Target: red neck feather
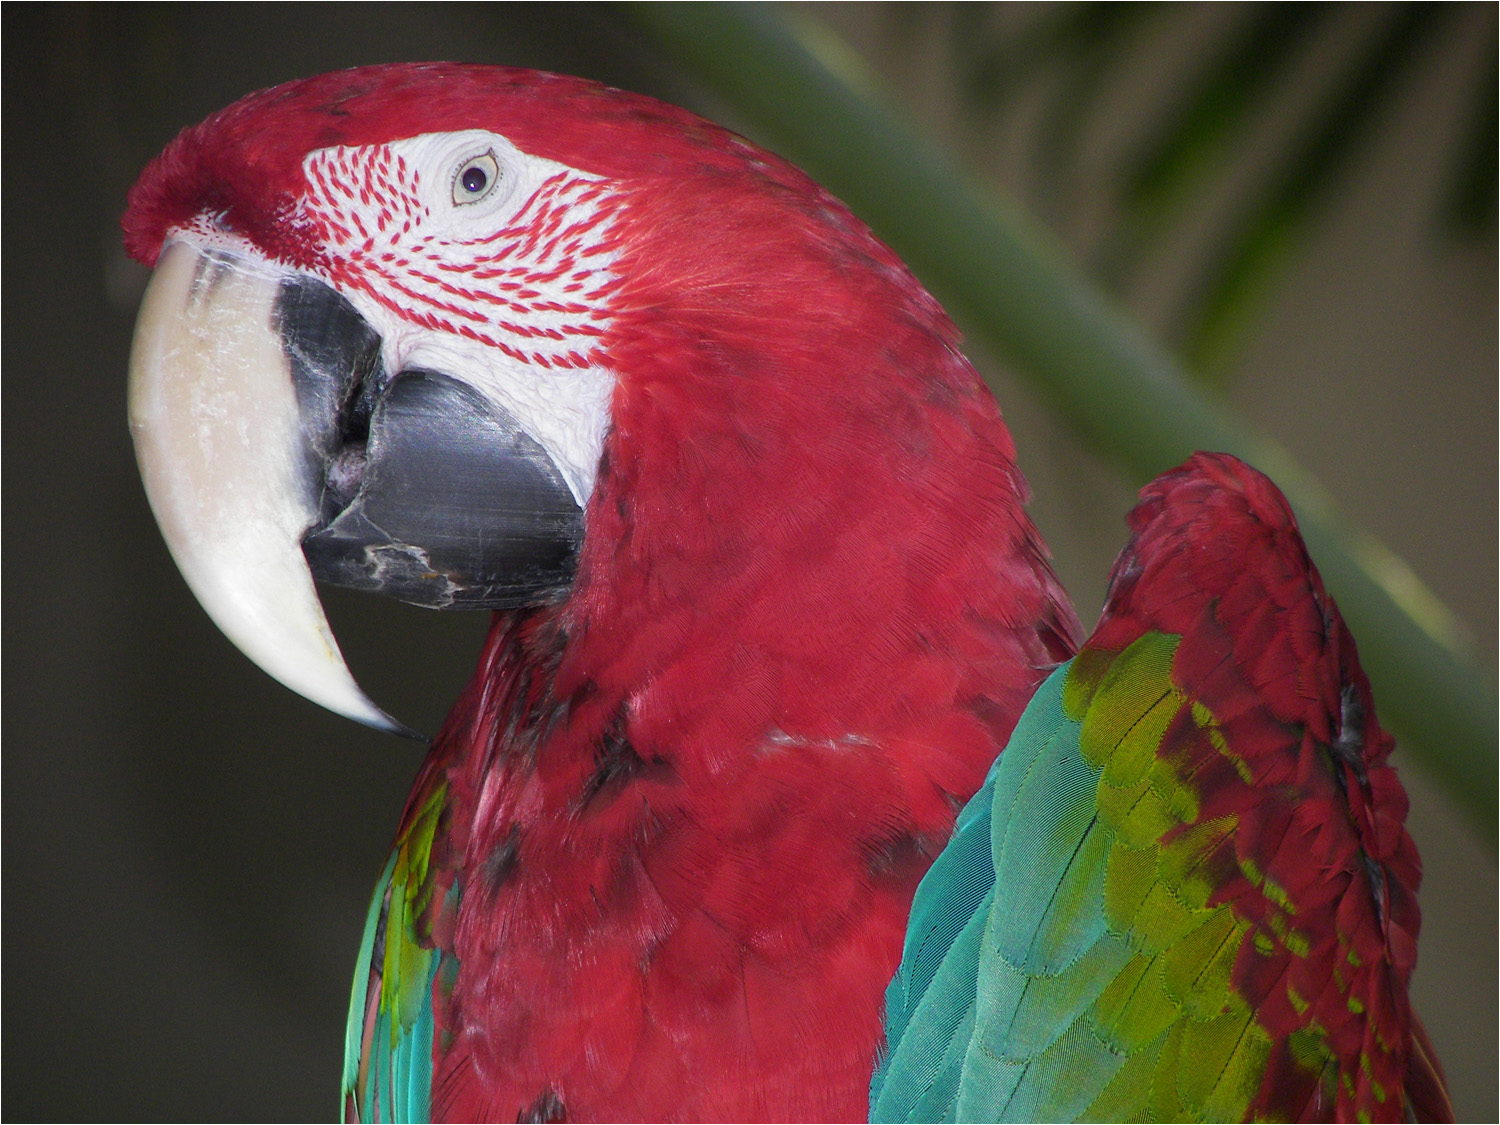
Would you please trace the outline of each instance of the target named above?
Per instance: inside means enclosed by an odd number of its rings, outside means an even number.
[[[995,402],[957,350],[953,327],[892,255],[830,198],[727,178],[720,191],[665,183],[638,195],[626,220],[623,306],[607,346],[620,377],[573,597],[552,611],[498,621],[486,661],[437,750],[451,757],[466,879],[454,947],[462,966],[446,1020],[460,1044],[449,1058],[458,1111],[516,1113],[552,1090],[572,1116],[862,1117],[883,1005],[916,882],[947,839],[956,810],[978,786],[1037,682],[1074,647],[1078,628],[1022,507],[1024,488]]]

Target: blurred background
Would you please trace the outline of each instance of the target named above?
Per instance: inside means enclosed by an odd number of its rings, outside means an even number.
[[[421,749],[327,715],[274,683],[231,648],[192,601],[156,533],[136,475],[124,417],[126,355],[145,271],[123,258],[116,226],[130,182],[176,131],[254,89],[327,69],[408,58],[482,61],[577,73],[683,104],[776,148],[773,137],[702,69],[691,69],[629,10],[593,5],[8,6],[4,9],[4,525],[6,533],[3,850],[5,987],[3,1115],[13,1118],[311,1119],[335,1114],[345,1008],[364,913]],[[839,74],[1045,226],[1061,250],[1245,421],[1273,435],[1325,484],[1344,513],[1399,554],[1454,612],[1491,682],[1497,645],[1496,5],[838,5],[769,9]],[[1496,870],[1492,834],[1398,749],[1425,868],[1423,940],[1413,993],[1448,1070],[1460,1119],[1494,1120],[1496,1109]],[[1036,495],[1033,512],[1086,622],[1096,614],[1135,488],[1059,420],[1006,362],[975,352],[999,396]],[[483,615],[442,615],[330,591],[330,614],[357,676],[386,709],[431,732],[468,675],[486,623]]]

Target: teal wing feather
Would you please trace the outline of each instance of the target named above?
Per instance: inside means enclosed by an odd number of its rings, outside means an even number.
[[[989,853],[971,846],[963,852],[969,871],[932,869],[939,881],[922,892],[941,897],[947,885],[991,881],[986,897],[931,976],[905,1027],[891,1036],[889,1057],[875,1083],[872,1116],[878,1120],[978,1120],[1241,1119],[1249,1111],[1266,1072],[1270,1043],[1247,1002],[1230,988],[1230,973],[1249,926],[1226,905],[1210,903],[1215,885],[1200,862],[1223,837],[1219,824],[1161,841],[1192,803],[1190,791],[1156,752],[1169,725],[1181,723],[1186,702],[1169,681],[1176,638],[1152,633],[1119,655],[1099,682],[1074,661],[1056,671],[1037,692],[980,798],[990,803]],[[953,922],[921,919],[909,938],[909,950],[950,930]],[[893,981],[892,994],[903,995],[921,983],[914,958]],[[936,1068],[931,1043],[948,1033]]]
[[[991,856],[997,885],[1006,889],[1003,903],[986,917],[976,978],[985,984],[976,991],[976,1028],[960,1076],[956,1114],[963,1120],[1070,1120],[1077,1117],[1121,1062],[1097,1037],[1088,1034],[1077,1019],[1128,958],[1128,947],[1110,932],[1103,910],[1101,850],[1108,847],[1094,816],[1093,790],[1097,781],[1077,754],[1077,725],[1066,720],[1060,704],[1065,673],[1054,675],[1035,699],[1017,755],[1002,754],[992,809]]]
[[[983,787],[961,811],[951,840],[934,864],[915,895],[901,969],[888,988],[886,1006],[888,1054],[872,1080],[872,1107],[901,1104],[911,1120],[952,1121],[952,1097],[973,1023],[974,1010],[972,982],[978,969],[979,939],[994,899],[995,873],[991,854],[991,808],[996,767],[992,767]],[[900,1064],[890,1063],[905,1044]]]
[[[446,786],[438,785],[422,802],[400,835],[379,881],[368,914],[355,973],[346,1032],[342,1088],[345,1120],[423,1122],[430,1120],[435,1022],[434,986],[445,957],[432,938],[432,921],[440,909],[451,909],[454,903],[437,901],[443,892],[432,853],[446,806]]]
[[[1071,1022],[1064,1011],[1045,1011],[1040,992],[1025,1003],[1027,988],[1000,959],[1003,949],[1048,966],[1076,956],[1100,926],[1058,927],[1058,892],[1081,849],[1092,803],[1084,771],[1067,767],[1069,741],[1076,741],[1076,727],[1062,715],[1060,695],[1065,665],[1040,688],[985,784],[962,813],[955,836],[924,879],[916,897],[901,968],[887,992],[887,1053],[872,1082],[871,1120],[1056,1119],[1062,1116],[1034,1096],[1035,1078],[1026,1084],[1025,1072],[982,1050],[983,1029],[999,1021],[1027,1041],[1056,1040]],[[975,1090],[984,1090],[992,1105],[976,1105]],[[1028,839],[1038,820],[1051,821],[1038,836]],[[1008,891],[997,910],[996,883]],[[976,988],[976,980],[997,986],[991,989]],[[1097,956],[1087,967],[1101,972]]]

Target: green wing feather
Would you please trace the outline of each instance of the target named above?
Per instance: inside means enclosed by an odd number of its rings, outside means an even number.
[[[431,939],[431,920],[438,886],[431,863],[433,844],[446,803],[446,786],[437,785],[402,832],[378,884],[366,922],[352,990],[343,1067],[343,1099],[345,1120],[423,1122],[430,1120],[435,1016],[433,986],[444,958]]]
[[[952,1120],[952,1101],[974,1020],[973,982],[977,972],[980,939],[994,900],[995,872],[991,858],[991,807],[998,761],[982,787],[961,812],[952,838],[919,887],[913,903],[901,968],[887,991],[886,1026],[891,1053],[872,1080],[872,1120],[883,1120],[880,1107],[902,1106],[901,1117],[912,1120]],[[904,1043],[905,1051],[899,1063],[891,1064],[897,1050]]]
[[[1130,521],[1135,535],[1115,565],[1105,612],[1089,642],[1038,689],[984,787],[961,816],[959,832],[918,889],[901,967],[887,994],[887,1053],[871,1083],[874,1120],[1394,1120],[1409,1113],[1452,1119],[1442,1074],[1407,1000],[1419,926],[1417,853],[1403,826],[1406,802],[1351,639],[1307,555],[1286,502],[1265,477],[1226,455],[1201,454],[1147,487]]]
[[[1196,800],[1157,749],[1168,726],[1194,710],[1170,680],[1176,638],[1152,632],[1121,653],[1096,681],[1074,662],[1059,668],[1038,691],[985,787],[963,813],[967,830],[989,827],[988,849],[945,850],[919,892],[903,966],[888,996],[889,1053],[872,1086],[872,1120],[1240,1119],[1262,1083],[1271,1043],[1229,981],[1247,927],[1226,904],[1210,905],[1214,884],[1202,862],[1223,840],[1228,826],[1210,820],[1162,841],[1168,830],[1192,821]],[[978,910],[941,913],[951,887],[988,883]]]

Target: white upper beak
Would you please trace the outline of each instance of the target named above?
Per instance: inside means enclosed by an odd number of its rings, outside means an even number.
[[[272,317],[282,275],[262,260],[174,241],[164,249],[144,298],[132,347],[128,403],[130,426],[148,498],[171,553],[196,597],[222,631],[263,670],[308,699],[359,722],[390,731],[406,730],[371,701],[355,683],[329,627],[301,547],[302,537],[317,519],[319,497],[299,419],[295,384]]]

